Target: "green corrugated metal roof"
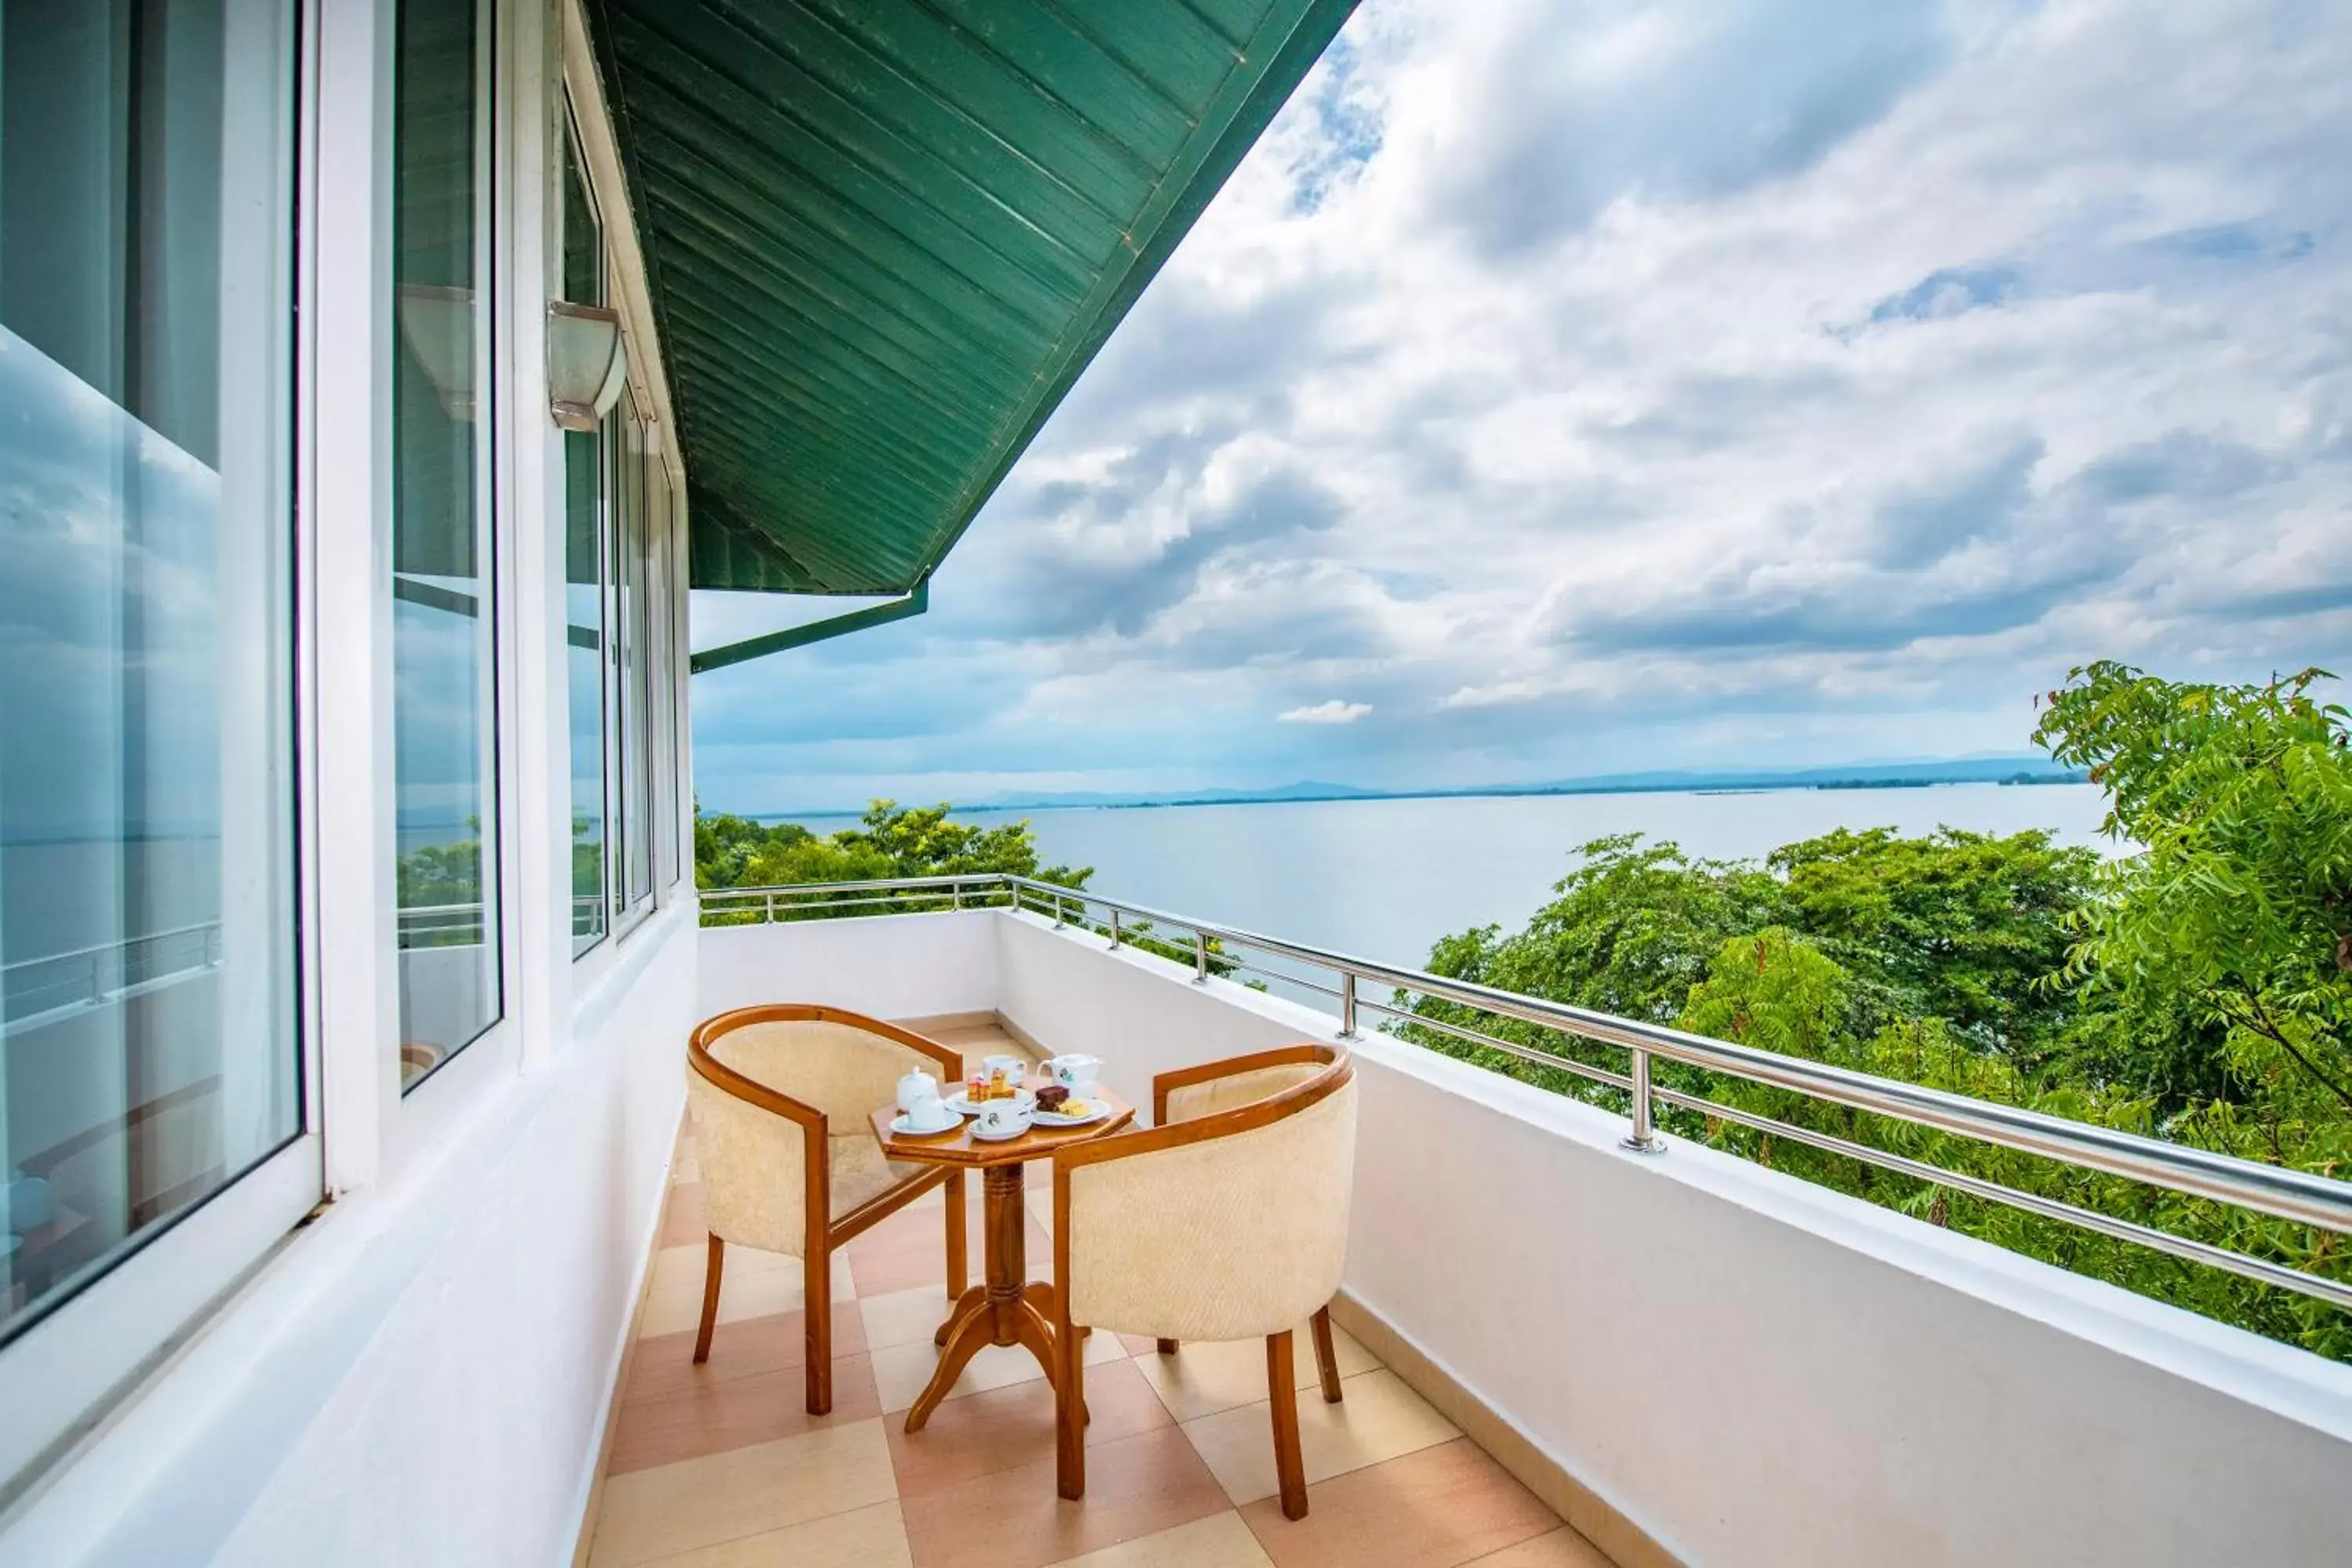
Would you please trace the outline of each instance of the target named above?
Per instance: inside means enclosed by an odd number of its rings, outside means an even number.
[[[1351,0],[589,0],[656,313],[688,477],[695,587],[845,594],[903,593],[929,575],[1352,8]]]

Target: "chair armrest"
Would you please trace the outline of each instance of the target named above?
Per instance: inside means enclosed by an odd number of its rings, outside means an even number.
[[[1152,1081],[1153,1120],[1155,1127],[1166,1124],[1168,1099],[1174,1090],[1273,1067],[1332,1062],[1339,1055],[1331,1047],[1305,1043],[1184,1068],[1156,1076]]]

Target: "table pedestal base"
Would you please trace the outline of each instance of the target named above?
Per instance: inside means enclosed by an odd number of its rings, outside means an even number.
[[[1024,1166],[1018,1163],[986,1166],[983,1184],[984,1205],[985,1283],[965,1290],[934,1337],[943,1352],[933,1376],[906,1416],[905,1431],[919,1432],[972,1358],[982,1347],[1022,1345],[1039,1360],[1049,1384],[1058,1388],[1055,1346],[1058,1300],[1054,1284],[1026,1279]]]

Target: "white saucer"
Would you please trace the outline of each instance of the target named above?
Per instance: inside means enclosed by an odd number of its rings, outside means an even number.
[[[1089,1099],[1085,1101],[1090,1108],[1089,1114],[1078,1117],[1067,1117],[1058,1113],[1037,1110],[1034,1115],[1034,1125],[1054,1129],[1070,1128],[1088,1125],[1101,1120],[1109,1114],[1109,1106],[1100,1099]]]
[[[960,1120],[939,1128],[919,1128],[910,1124],[907,1113],[901,1112],[889,1122],[890,1130],[894,1135],[918,1137],[942,1136],[962,1131]]]

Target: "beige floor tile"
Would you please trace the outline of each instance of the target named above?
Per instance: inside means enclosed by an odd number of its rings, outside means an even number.
[[[928,1384],[937,1366],[940,1353],[928,1333],[913,1342],[873,1349],[870,1353],[875,1379],[885,1415],[908,1409]],[[987,1346],[971,1360],[949,1394],[950,1398],[1045,1377],[1043,1366],[1025,1347]],[[1126,1358],[1127,1353],[1115,1335],[1097,1334],[1088,1339],[1084,1359],[1089,1365]]]
[[[808,1415],[804,1367],[711,1381],[665,1397],[624,1401],[607,1461],[607,1474],[622,1474],[879,1415],[879,1406],[866,1355],[836,1357],[833,1363],[832,1408],[824,1417]]]
[[[976,1025],[935,1031],[931,1037],[965,1054],[1011,1054],[1028,1057],[1029,1053],[998,1025]]]
[[[691,1330],[640,1340],[630,1361],[624,1402],[671,1396],[726,1381],[803,1366],[805,1361],[805,1323],[802,1311],[739,1320],[716,1326],[708,1360],[698,1366],[691,1360],[696,1333]],[[866,1351],[863,1321],[848,1303],[840,1303],[832,1316],[833,1347],[837,1357],[858,1355]]]
[[[900,1496],[905,1502],[993,1474],[1055,1459],[1058,1404],[1054,1389],[1038,1378],[943,1401],[920,1433],[907,1434],[900,1421],[885,1421]],[[1174,1427],[1165,1409],[1129,1363],[1121,1362],[1087,1369],[1086,1393],[1090,1417],[1084,1435],[1090,1448],[1148,1431]]]
[[[1475,1568],[1614,1568],[1609,1558],[1574,1530],[1564,1525],[1558,1530],[1475,1560]]]
[[[1167,1531],[1066,1560],[1057,1568],[1271,1568],[1271,1562],[1238,1512],[1224,1511]]]
[[[883,1348],[930,1342],[952,1305],[942,1288],[923,1286],[882,1295],[860,1298],[856,1307],[862,1317],[866,1342],[869,1347]]]
[[[709,1233],[705,1220],[704,1188],[698,1183],[674,1183],[670,1188],[656,1247],[660,1248],[685,1246],[706,1246]]]
[[[649,1568],[911,1568],[911,1557],[898,1504],[886,1502],[657,1560]]]
[[[670,1178],[674,1184],[698,1183],[701,1180],[698,1161],[688,1144],[682,1148],[672,1165]]]
[[[1074,1503],[1056,1497],[1056,1462],[1051,1458],[901,1501],[917,1568],[1035,1568],[1171,1529],[1188,1521],[1227,1511],[1220,1487],[1176,1428],[1163,1426],[1087,1447],[1086,1498]]]
[[[1318,1395],[1298,1398],[1302,1457],[1307,1479],[1311,1484],[1457,1437],[1458,1430],[1386,1369],[1379,1369],[1344,1380],[1345,1403],[1327,1405]],[[1278,1489],[1272,1445],[1270,1406],[1263,1400],[1185,1422],[1182,1428],[1236,1506],[1275,1495]],[[1139,1370],[1149,1358],[1136,1358]]]
[[[726,1248],[718,1317],[719,1322],[800,1310],[803,1303],[802,1262],[798,1258],[739,1247]],[[664,1247],[656,1254],[651,1283],[638,1331],[641,1339],[690,1330],[698,1326],[707,1260],[707,1245]],[[847,1258],[837,1253],[833,1260],[832,1296],[836,1302],[855,1300],[855,1283]]]
[[[1467,1438],[1458,1438],[1311,1486],[1308,1516],[1297,1521],[1283,1517],[1278,1499],[1264,1499],[1242,1510],[1242,1516],[1278,1568],[1318,1568],[1342,1563],[1352,1568],[1452,1568],[1557,1530],[1559,1519]]]
[[[1155,1350],[1137,1354],[1137,1364],[1179,1421],[1187,1421],[1248,1404],[1264,1402],[1267,1396],[1265,1341],[1186,1342],[1174,1356],[1160,1356]],[[1368,1349],[1335,1324],[1333,1330],[1335,1358],[1343,1379],[1378,1369],[1381,1364]],[[1294,1384],[1302,1390],[1319,1385],[1319,1377],[1308,1326],[1302,1323],[1293,1334]]]
[[[769,1531],[894,1499],[897,1487],[880,1420],[875,1419],[740,1447],[709,1456],[607,1478],[591,1563],[593,1568],[619,1568]]]

